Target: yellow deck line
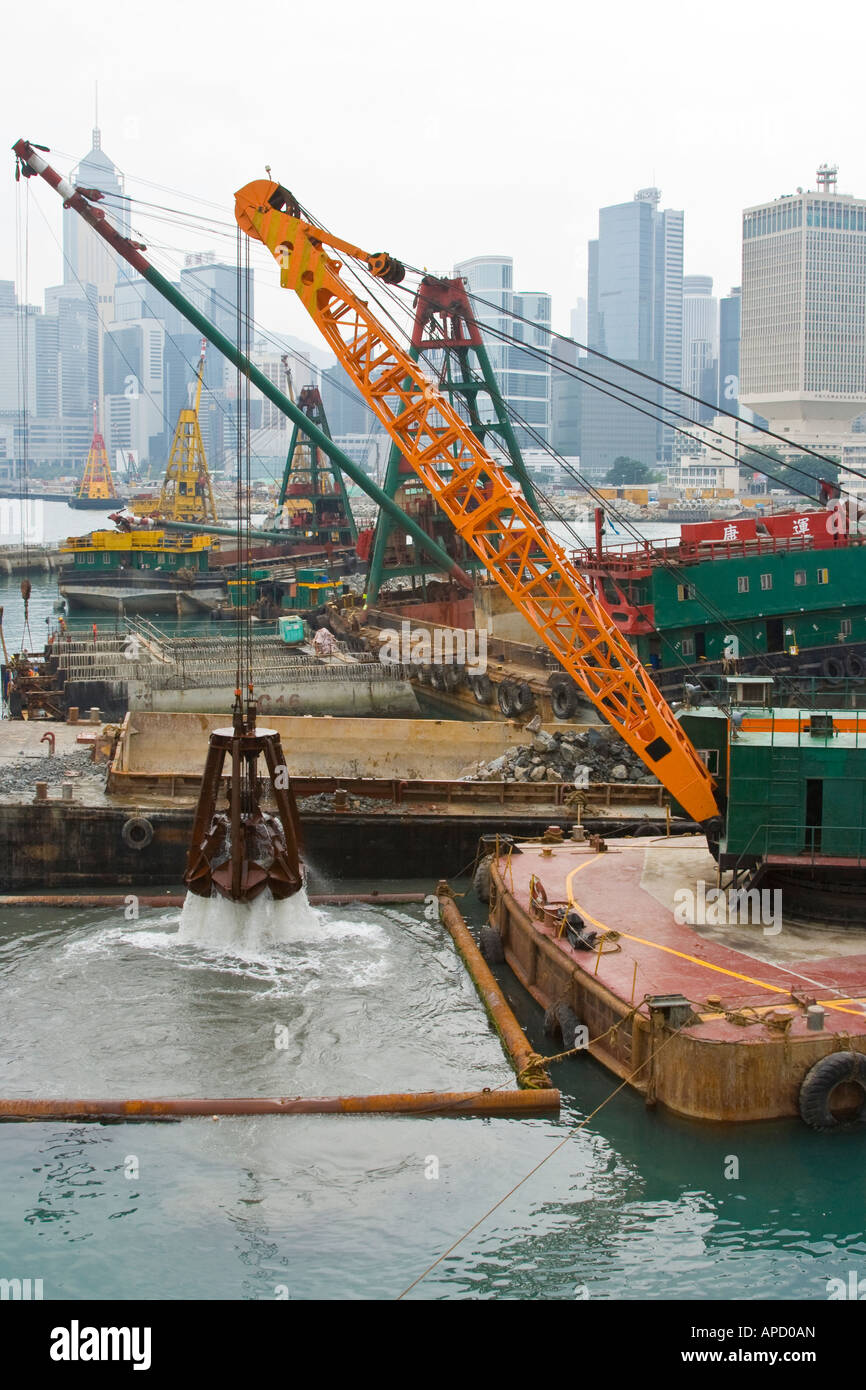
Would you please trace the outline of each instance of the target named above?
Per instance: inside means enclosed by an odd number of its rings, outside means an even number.
[[[730,970],[689,954],[612,927],[597,919],[573,897],[572,881],[576,874],[603,856],[596,854],[570,871],[566,878],[566,888],[569,903],[578,909],[581,914],[595,926],[604,931],[617,931],[619,936],[638,943],[643,944],[688,961],[711,971],[755,985],[760,988],[790,997],[791,990]],[[821,1004],[833,1010],[864,1017],[862,1010],[844,1008],[840,1003],[821,1000]]]

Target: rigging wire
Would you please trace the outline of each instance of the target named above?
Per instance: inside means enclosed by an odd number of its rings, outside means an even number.
[[[564,364],[557,359],[489,325],[484,325],[485,329],[505,344],[518,347],[529,356],[552,365],[560,372],[593,388],[641,414],[645,415],[684,437],[704,446],[705,442],[701,437],[673,424],[654,412],[657,410],[681,420],[692,421],[687,415],[630,389],[571,364]],[[747,452],[751,456],[756,455],[779,463],[788,471],[795,472],[815,483],[828,481],[794,464],[775,459],[773,455],[757,446],[750,445]],[[615,393],[618,389],[650,406],[654,406],[656,410],[645,410]],[[713,443],[713,451],[733,459],[741,465],[741,456]],[[700,428],[723,439],[728,444],[733,442],[729,436],[709,424]],[[749,471],[758,472],[772,481],[782,481],[773,474],[749,462]],[[783,483],[792,491],[811,500],[817,500],[816,495],[787,483]],[[855,469],[833,463],[833,467],[866,479],[866,475]],[[832,483],[839,491],[853,497],[840,483]],[[614,386],[614,391],[595,384],[604,381],[607,387]]]
[[[499,316],[504,314],[522,323],[541,330],[548,335],[573,346],[590,355],[595,356],[682,397],[712,410],[717,414],[745,423],[738,414],[692,393],[651,374],[608,355],[577,340],[545,327],[511,309],[505,309],[467,289],[468,298],[495,310]],[[767,426],[749,424],[750,428],[787,444],[792,442],[789,438],[774,431]],[[807,445],[798,445],[802,452],[816,458],[821,462],[837,466],[834,460]]]
[[[156,399],[148,387],[140,379],[140,375],[122,348],[116,335],[111,335],[113,347],[136,380],[140,389],[159,413],[169,433],[173,432],[175,423],[170,420],[164,408]],[[48,220],[37,202],[36,206],[65,263],[86,299],[91,303],[103,333],[107,333],[107,324],[101,311],[86,292],[86,287],[78,275],[72,263],[66,255]],[[178,340],[163,323],[164,335],[173,346],[194,377],[198,367],[184,350]],[[124,277],[123,284],[133,289],[142,304],[146,307],[145,293],[140,287],[143,277]],[[226,424],[232,424],[231,413],[220,399],[218,393],[209,390],[210,399],[217,408]],[[262,457],[255,455],[257,464],[265,475],[275,484],[278,480]],[[234,313],[235,307],[231,301],[221,296],[217,296],[221,302],[221,306]],[[112,250],[111,254],[120,266],[126,265]]]
[[[597,493],[549,444],[540,433],[536,430],[503,398],[503,402],[508,413],[522,428],[575,477],[589,493],[605,504],[605,509],[617,515],[625,528],[639,544],[646,545],[645,540],[627,518],[615,509],[606,505],[606,500],[599,497]],[[739,631],[736,623],[731,621],[705,594],[700,593],[692,578],[688,585],[707,613],[729,628],[734,628],[734,634],[751,650],[751,654],[770,670],[772,669],[767,661],[767,654],[760,651],[752,642]],[[683,571],[653,545],[652,550],[660,559],[663,566],[678,579],[684,579]],[[677,652],[678,661],[699,680],[701,674],[684,659],[681,653]],[[676,652],[676,649],[658,628],[654,626],[654,634],[670,648]],[[437,374],[434,365],[427,359],[426,366]],[[553,508],[554,513],[566,525],[565,519]],[[473,381],[481,381],[481,378],[473,377]],[[423,353],[418,356],[422,358],[428,356]],[[390,287],[384,286],[386,294]],[[408,339],[409,334],[401,330]],[[569,525],[569,533],[574,534]],[[789,688],[793,694],[793,686]],[[550,504],[550,499],[544,499]],[[779,675],[774,670],[773,675]]]
[[[734,619],[723,612],[695,582],[691,567],[682,567],[651,542],[647,542],[638,529],[625,515],[614,508],[575,469],[568,469],[606,512],[612,510],[634,542],[643,547],[649,547],[664,569],[678,582],[688,587],[694,600],[700,603],[707,614],[729,630],[747,649],[747,654],[757,659],[789,693],[805,699],[787,678],[770,665],[767,653],[760,650]],[[533,426],[529,423],[506,401],[506,408],[518,424],[524,429],[556,460],[562,465],[566,462]],[[676,657],[678,662],[700,680],[700,670],[689,663],[659,628],[653,622],[652,632]],[[608,576],[614,584],[616,579],[608,572]]]

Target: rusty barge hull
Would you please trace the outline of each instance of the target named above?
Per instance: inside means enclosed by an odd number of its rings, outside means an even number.
[[[660,840],[655,847],[635,840],[608,841],[606,853],[569,841],[561,846],[520,845],[520,853],[492,860],[490,918],[500,931],[506,964],[545,1011],[566,1004],[588,1031],[590,1055],[647,1100],[691,1119],[737,1122],[798,1116],[801,1085],[811,1067],[834,1052],[866,1053],[866,933],[849,932],[834,955],[838,933],[794,927],[794,942],[773,954],[775,937],[764,937],[761,925],[704,933],[677,920],[646,861],[653,854],[681,853],[686,843]],[[598,951],[575,948],[559,931],[568,905],[579,913],[588,929],[608,935]],[[824,1013],[822,1028],[809,1027],[808,1007],[817,1005]],[[689,1006],[677,1017],[670,996],[683,997]],[[542,911],[535,879],[541,881],[549,907]],[[706,853],[697,837],[692,843],[696,856]],[[818,943],[810,956],[808,939]]]

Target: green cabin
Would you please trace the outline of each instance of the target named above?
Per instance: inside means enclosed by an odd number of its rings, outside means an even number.
[[[680,722],[718,783],[720,794],[726,801],[726,825],[720,844],[720,863],[723,868],[745,867],[759,861],[796,866],[850,866],[866,860],[866,715],[853,710],[808,710],[752,707],[728,713],[718,708],[704,708],[681,713]]]

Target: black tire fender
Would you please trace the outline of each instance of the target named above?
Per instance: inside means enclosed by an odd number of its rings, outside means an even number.
[[[554,1006],[549,1008],[545,1011],[543,1023],[543,1029],[545,1036],[554,1037],[558,1035],[559,1031],[559,1025],[557,1017],[556,1007]]]
[[[831,656],[824,660],[821,667],[821,673],[825,678],[833,680],[839,680],[844,678],[845,674],[845,667],[843,662],[840,657]]]
[[[494,694],[494,688],[490,679],[485,673],[471,678],[470,683],[473,694],[477,703],[484,705],[488,705],[492,702]]]
[[[816,1062],[806,1074],[799,1091],[799,1108],[801,1117],[808,1126],[819,1131],[826,1131],[836,1129],[850,1122],[861,1124],[866,1122],[866,1056],[860,1052],[843,1051],[830,1054]],[[838,1119],[833,1113],[829,1102],[835,1088],[846,1081],[859,1086],[861,1095],[859,1109],[850,1121]]]
[[[573,1010],[566,1003],[561,1003],[556,1006],[556,1014],[564,1050],[574,1049],[577,1030],[582,1026]]]
[[[500,683],[497,689],[497,702],[502,713],[507,717],[511,717],[515,712],[513,704],[513,694],[514,688],[511,682],[505,681]]]
[[[535,697],[529,684],[524,681],[516,685],[512,699],[512,707],[515,714],[520,715],[526,714],[534,707]]]
[[[563,681],[556,684],[551,691],[551,705],[554,716],[559,719],[564,720],[571,719],[578,708],[578,693],[573,683]]]
[[[475,870],[473,878],[473,887],[476,895],[480,901],[486,903],[490,901],[492,855],[487,855],[480,860]]]
[[[560,1001],[546,1010],[544,1015],[543,1030],[546,1036],[561,1039],[564,1051],[569,1051],[574,1048],[577,1030],[581,1025],[575,1013],[567,1003]]]
[[[480,928],[479,943],[482,955],[489,964],[502,964],[505,959],[504,949],[501,934],[498,928],[490,923]]]
[[[855,652],[848,655],[846,659],[846,670],[849,677],[855,679],[859,679],[866,675],[866,662],[861,655]]]
[[[130,849],[141,850],[149,846],[153,839],[154,833],[152,823],[144,817],[136,816],[128,818],[121,829],[121,836],[125,845]]]

